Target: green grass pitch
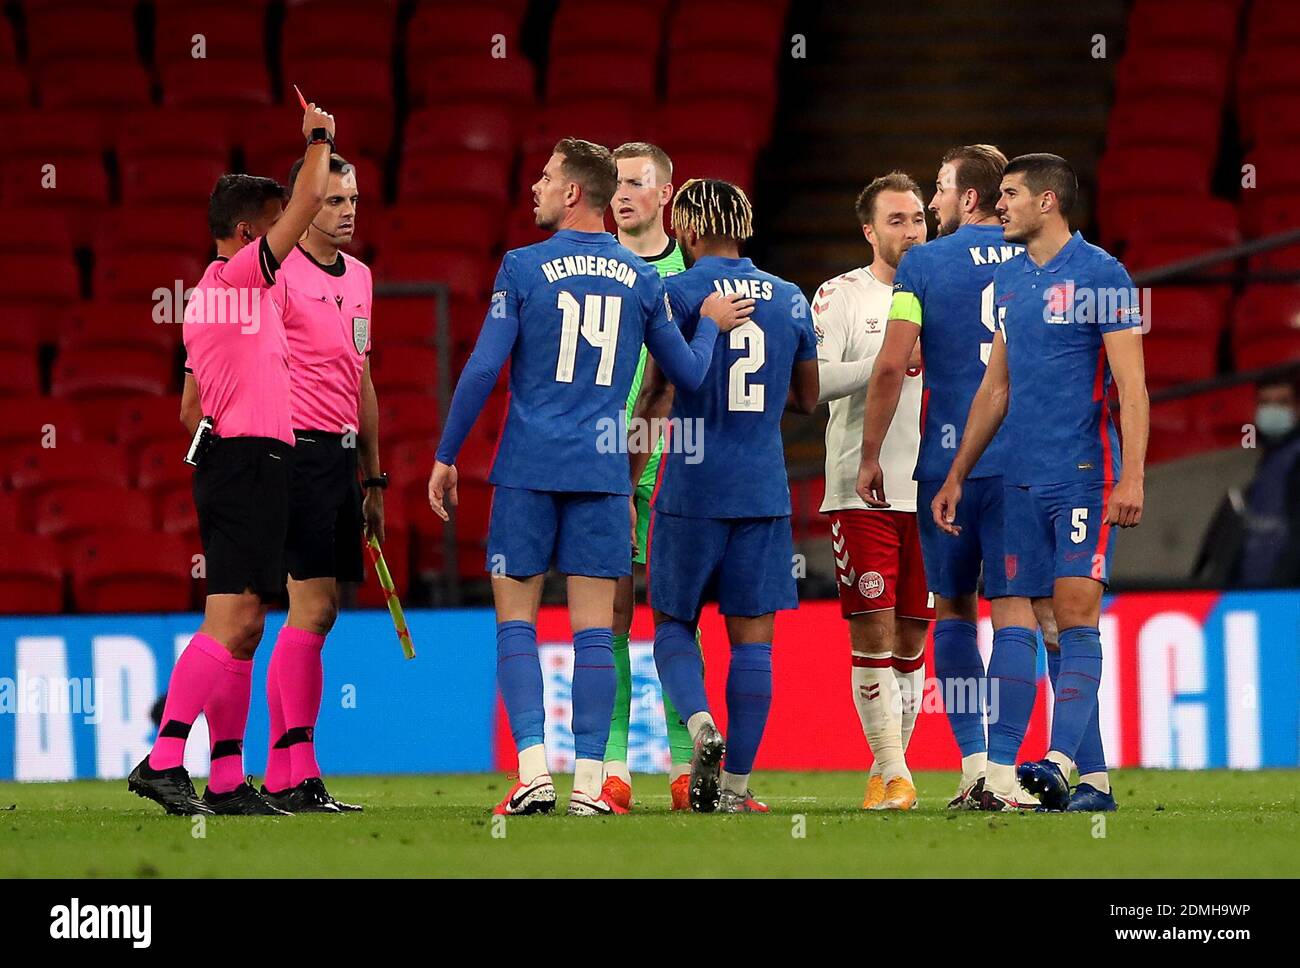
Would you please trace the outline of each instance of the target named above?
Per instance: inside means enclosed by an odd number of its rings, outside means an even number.
[[[1121,811],[1107,816],[953,813],[944,807],[955,786],[955,773],[918,773],[921,806],[909,815],[865,813],[859,809],[864,777],[854,773],[759,773],[754,785],[773,810],[767,817],[670,814],[666,780],[660,776],[636,776],[637,809],[627,817],[586,819],[562,817],[511,818],[495,825],[488,811],[508,787],[502,775],[339,777],[329,782],[338,797],[366,804],[365,814],[282,818],[174,818],[126,791],[125,781],[54,784],[0,783],[0,877],[367,876],[734,876],[961,877],[965,876],[1220,877],[1300,876],[1300,771],[1230,772],[1169,772],[1126,770],[1114,775]]]

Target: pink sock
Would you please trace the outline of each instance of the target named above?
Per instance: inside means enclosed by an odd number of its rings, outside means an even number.
[[[226,793],[241,785],[245,780],[242,751],[251,697],[252,660],[241,660],[231,656],[219,681],[212,691],[204,708],[209,728],[211,745],[211,762],[208,788],[215,793]]]
[[[287,746],[277,747],[276,743],[285,733],[285,723],[279,687],[279,676],[284,650],[276,647],[268,665],[266,686],[270,728],[267,763],[264,783],[267,789],[273,792],[281,792],[291,786],[290,752]]]
[[[182,766],[186,741],[193,723],[202,709],[211,692],[221,679],[231,655],[220,642],[203,633],[196,633],[178,659],[171,673],[159,733],[148,759],[150,768],[157,771]]]
[[[290,756],[290,785],[296,786],[306,779],[321,776],[314,749],[314,730],[319,713],[323,686],[322,650],[325,639],[323,635],[285,626],[277,639],[276,652],[281,653],[278,674],[278,684],[286,728],[275,744],[288,748]]]

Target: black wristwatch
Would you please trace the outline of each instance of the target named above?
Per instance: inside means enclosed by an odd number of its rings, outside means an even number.
[[[362,485],[363,489],[377,488],[381,490],[386,490],[389,485],[389,478],[386,472],[382,472],[378,477],[368,478],[362,481]]]
[[[335,143],[333,137],[330,136],[327,129],[322,127],[312,129],[312,130],[307,142],[308,146],[323,143],[328,144],[332,154],[335,149]]]

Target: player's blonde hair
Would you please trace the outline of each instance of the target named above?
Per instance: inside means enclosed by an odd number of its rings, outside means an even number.
[[[749,239],[753,234],[753,216],[751,203],[740,187],[721,179],[688,179],[678,191],[672,205],[671,226],[676,233],[692,232],[700,237],[721,237],[739,242]]]

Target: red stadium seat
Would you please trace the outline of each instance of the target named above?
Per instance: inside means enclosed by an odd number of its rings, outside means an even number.
[[[393,70],[390,57],[386,54],[369,57],[348,56],[322,59],[317,52],[306,60],[285,62],[285,74],[309,97],[336,117],[339,130],[345,132],[347,144],[354,146],[348,154],[364,154],[382,158],[386,153],[393,134]],[[284,122],[301,115],[301,110],[295,94],[290,87],[283,95]]]
[[[1264,98],[1268,95],[1300,95],[1300,76],[1294,67],[1300,59],[1300,39],[1295,39],[1286,47],[1274,47],[1249,51],[1243,57],[1237,71],[1236,101],[1241,131],[1247,142],[1265,140],[1278,117],[1275,112],[1279,106],[1279,101]]]
[[[66,398],[120,396],[127,394],[153,394],[161,396],[169,392],[176,382],[170,367],[151,351],[128,349],[109,350],[97,349],[90,350],[74,349],[61,352],[54,365],[51,390],[53,396]]]
[[[1126,250],[1124,262],[1129,271],[1133,273],[1164,267],[1198,256],[1213,252],[1214,248],[1203,243],[1163,241],[1148,242],[1140,239],[1132,242]],[[1236,268],[1236,261],[1230,260],[1203,267],[1200,272],[1219,272],[1230,271]]]
[[[161,398],[149,396],[129,399],[117,408],[113,439],[134,452],[153,442],[166,442],[179,449],[188,447],[189,440],[179,417],[181,400],[178,394]]]
[[[1167,46],[1152,50],[1128,49],[1116,68],[1116,103],[1136,94],[1179,93],[1202,97],[1213,103],[1222,104],[1228,89],[1229,63],[1231,51],[1202,46]]]
[[[1256,401],[1256,390],[1252,384],[1240,384],[1206,392],[1191,398],[1193,430],[1216,446],[1226,446],[1241,447],[1245,424],[1253,424]]]
[[[1162,193],[1183,193],[1203,196],[1208,194],[1210,175],[1211,158],[1194,149],[1167,147],[1131,147],[1117,150],[1108,150],[1099,164],[1097,175],[1099,197],[1106,198],[1127,194]]]
[[[404,31],[408,63],[420,63],[441,58],[449,54],[470,53],[487,55],[492,51],[498,37],[504,38],[507,55],[516,54],[519,37],[520,17],[506,10],[482,4],[427,4],[421,4]]]
[[[440,424],[438,399],[430,394],[406,392],[379,393],[380,425],[385,448],[398,446],[402,442],[412,442],[429,448],[431,452],[436,445]]]
[[[1205,339],[1217,342],[1218,336],[1227,326],[1226,302],[1218,293],[1199,287],[1164,286],[1150,290],[1150,307],[1144,306],[1143,319],[1151,332],[1199,334]]]
[[[0,111],[17,112],[29,107],[31,103],[31,83],[26,73],[18,64],[7,62],[0,62]]]
[[[1112,204],[1099,206],[1099,215],[1106,244],[1111,245],[1131,240],[1150,242],[1183,241],[1201,244],[1208,248],[1228,247],[1241,241],[1236,208],[1230,202],[1209,196],[1163,195],[1122,195]]]
[[[1109,118],[1107,146],[1113,150],[1137,146],[1165,146],[1186,147],[1213,157],[1218,147],[1223,114],[1220,104],[1192,95],[1168,95],[1155,94],[1129,96],[1116,101]]]
[[[377,278],[386,281],[434,281],[447,283],[454,296],[476,297],[486,295],[491,281],[490,274],[492,270],[485,258],[458,247],[448,248],[406,249],[388,255],[376,269]]]
[[[114,527],[145,531],[152,530],[153,509],[150,500],[144,492],[128,488],[98,485],[73,484],[51,489],[40,496],[34,503],[34,529],[36,533],[53,537],[65,546],[104,526],[110,519]]]
[[[659,143],[671,154],[678,149],[741,151],[753,154],[769,140],[772,127],[772,112],[746,98],[700,98],[684,103],[670,102],[660,107],[657,117]]]
[[[546,107],[536,115],[524,139],[524,148],[527,153],[539,155],[544,152],[548,158],[556,142],[566,136],[575,136],[607,146],[612,150],[623,143],[634,140],[655,140],[656,133],[646,119],[645,111],[633,102],[603,95],[599,97],[550,98]],[[523,172],[525,176],[537,177],[531,172]]]
[[[173,206],[147,206],[111,209],[99,219],[93,247],[99,252],[107,252],[115,249],[123,251],[181,251],[199,257],[206,263],[206,255],[213,247],[205,211],[192,205]]]
[[[658,59],[653,53],[639,54],[628,52],[607,52],[597,49],[580,56],[552,60],[548,71],[546,91],[547,101],[553,104],[565,99],[578,99],[590,96],[592,91],[599,91],[603,96],[649,107],[657,98]]]
[[[517,207],[512,210],[507,219],[504,245],[506,249],[514,249],[545,240],[550,234],[536,225],[531,196],[522,199]]]
[[[1150,436],[1147,458],[1150,463],[1158,463],[1183,457],[1195,450],[1194,441],[1189,437],[1193,430],[1191,401],[1187,399],[1178,399],[1170,401],[1152,402],[1150,409]]]
[[[346,38],[346,56],[393,60],[397,6],[393,3],[372,2],[362,5],[354,2],[288,3],[282,31],[282,57],[285,65],[322,59],[320,53]],[[307,97],[329,105],[314,87],[309,88],[295,75],[286,70],[285,76],[288,81],[299,84]],[[328,62],[335,58],[323,58]]]
[[[411,100],[417,105],[478,100],[490,100],[504,105],[519,113],[531,107],[535,100],[536,80],[531,62],[517,51],[504,59],[493,59],[486,48],[481,52],[440,57],[423,62],[407,62]]]
[[[1300,189],[1274,192],[1255,189],[1242,192],[1240,216],[1244,233],[1248,238],[1274,234],[1295,228],[1300,228]]]
[[[1245,141],[1253,146],[1258,146],[1300,142],[1300,90],[1270,90],[1260,92],[1252,98],[1249,114],[1253,130],[1247,131]],[[1252,123],[1259,118],[1263,123]]]
[[[80,296],[80,283],[76,265],[70,256],[44,253],[28,254],[19,252],[6,255],[0,262],[0,292],[4,293],[6,299],[40,301],[53,305],[68,303]]]
[[[6,206],[74,206],[84,209],[107,205],[109,200],[108,177],[100,157],[68,156],[60,155],[41,158],[21,158],[5,162],[0,173],[0,195]]]
[[[583,57],[592,51],[619,51],[657,56],[663,33],[664,5],[626,0],[563,0],[552,23],[550,38],[550,58]]]
[[[139,487],[147,491],[156,492],[179,486],[191,487],[193,467],[183,462],[186,447],[177,447],[173,442],[159,441],[146,446],[140,451],[136,480]]]
[[[72,446],[60,436],[56,447],[45,448],[39,447],[30,448],[11,464],[9,471],[10,483],[14,490],[23,492],[21,498],[31,501],[53,488],[63,485],[78,484],[128,487],[127,454],[119,446],[102,442],[84,442]]]
[[[22,208],[16,207],[6,209],[5,217],[12,226],[21,227],[21,231],[0,236],[0,253],[24,253],[51,255],[67,259],[73,251],[73,241],[68,222],[68,213],[35,206]]]
[[[464,200],[443,199],[431,202],[405,204],[367,216],[363,233],[373,240],[377,252],[384,253],[414,247],[427,247],[433,245],[461,246],[470,251],[485,255],[497,248],[501,240],[504,220],[504,211],[501,204],[482,199],[471,198]]]
[[[72,568],[73,598],[79,610],[89,612],[183,611],[189,607],[191,600],[193,551],[180,536],[158,532],[148,532],[138,537],[130,531],[107,531],[91,535],[83,540],[77,550]]]
[[[17,57],[17,50],[13,34],[9,23],[5,21],[0,21],[0,63],[16,61]]]
[[[1154,390],[1215,376],[1217,370],[1217,340],[1206,339],[1204,335],[1152,330],[1143,340],[1143,346],[1148,386]]]
[[[0,349],[0,395],[11,396],[34,396],[40,393],[40,374],[36,355],[28,350]]]
[[[680,151],[673,156],[675,184],[679,186],[691,178],[708,178],[721,179],[738,185],[752,196],[754,175],[752,157],[741,153]]]
[[[62,314],[57,307],[26,301],[17,301],[6,304],[2,314],[3,324],[0,328],[0,346],[9,349],[20,349],[36,353],[40,342],[53,342],[56,338]]]
[[[1234,340],[1258,338],[1300,332],[1300,286],[1257,285],[1248,287],[1239,299],[1233,309],[1233,322]]]
[[[40,74],[37,84],[38,96],[42,107],[57,109],[94,109],[124,111],[145,108],[151,103],[150,81],[143,67],[134,61],[102,59],[79,59],[74,62],[63,60],[51,63]]]
[[[26,523],[27,519],[20,513],[21,509],[20,504],[16,496],[8,492],[0,491],[0,532],[7,534],[16,531],[20,530],[20,523]]]
[[[184,60],[159,65],[164,105],[175,107],[219,108],[230,110],[239,107],[271,104],[270,82],[263,58],[246,54],[242,56]]]
[[[1218,48],[1232,48],[1238,34],[1239,4],[1220,0],[1136,0],[1129,17],[1125,47],[1145,52],[1167,46],[1204,46]]]
[[[433,343],[436,337],[435,300],[431,297],[376,297],[372,309],[376,341],[399,343]]]
[[[224,152],[212,154],[191,153],[150,155],[123,159],[121,170],[122,201],[127,206],[150,205],[176,205],[188,203],[197,206],[203,205],[220,175],[229,170],[228,158]]]
[[[510,168],[508,160],[478,152],[437,152],[424,157],[407,158],[399,177],[399,197],[403,204],[413,201],[430,201],[440,199],[463,200],[470,196],[504,204],[509,183]]]
[[[8,118],[10,142],[6,150],[7,157],[26,158],[36,156],[43,161],[53,155],[59,158],[78,157],[92,160],[102,165],[103,141],[109,137],[110,121],[102,112],[79,110],[34,109],[22,111]]]
[[[668,43],[671,59],[675,60],[682,53],[702,54],[707,59],[720,52],[752,51],[773,61],[783,42],[784,10],[775,7],[732,0],[697,0],[676,6],[669,31]]]
[[[219,158],[225,163],[229,161],[232,134],[229,115],[224,111],[212,109],[181,109],[165,107],[141,111],[133,111],[119,118],[112,133],[120,164],[128,163],[137,159],[160,155],[193,155]]]
[[[403,151],[409,154],[431,149],[480,151],[498,155],[513,156],[518,140],[517,122],[514,112],[501,103],[487,101],[439,104],[412,112],[405,123]]]
[[[59,341],[61,349],[96,348],[131,348],[151,350],[169,362],[174,356],[174,350],[181,337],[181,326],[153,322],[151,307],[103,301],[80,303],[66,314],[60,326]]]
[[[704,56],[689,54],[670,60],[668,71],[668,100],[682,103],[695,100],[709,100],[720,97],[749,99],[755,105],[755,109],[770,114],[775,105],[777,80],[774,60],[763,53],[745,52],[719,52]]]
[[[57,544],[51,539],[30,534],[2,533],[0,537],[0,613],[9,615],[32,614],[55,614],[62,611],[64,594],[64,571],[60,558]]]
[[[432,396],[436,394],[438,383],[438,362],[436,350],[430,346],[407,344],[391,344],[386,342],[377,345],[371,357],[372,377],[377,389],[386,392],[390,390],[421,392]]]
[[[192,486],[187,484],[169,488],[159,493],[155,503],[156,516],[161,530],[167,533],[180,535],[192,544],[198,544],[199,532],[196,512],[193,499]]]
[[[250,47],[260,47],[266,32],[266,3],[261,0],[230,0],[223,2],[208,0],[155,3],[155,17],[154,60],[160,64],[193,59],[196,35],[202,35],[206,56],[223,58],[248,55]]]
[[[37,67],[43,67],[50,62],[61,59],[79,60],[101,58],[127,62],[137,60],[137,38],[131,10],[123,8],[103,9],[103,4],[59,5],[28,3],[26,11],[26,31],[29,63]],[[67,64],[69,70],[78,69],[71,64]]]
[[[84,439],[76,406],[69,401],[42,397],[14,398],[0,398],[0,447],[24,451],[47,445],[57,447],[76,444]],[[8,466],[0,467],[0,475],[8,472]]]
[[[1300,45],[1300,25],[1295,16],[1295,6],[1288,0],[1252,0],[1248,13],[1247,36],[1247,47],[1252,50],[1296,45]]]
[[[197,285],[206,266],[198,256],[187,252],[173,252],[153,251],[143,256],[138,252],[110,251],[97,253],[93,285],[96,298],[129,301],[152,310],[156,293],[161,289],[172,295],[180,282],[182,290]]]

